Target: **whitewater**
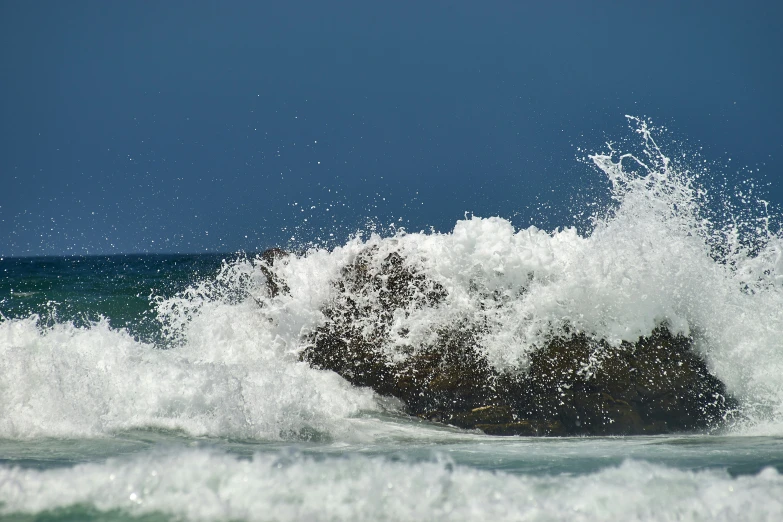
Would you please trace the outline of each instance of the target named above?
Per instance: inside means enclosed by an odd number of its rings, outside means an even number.
[[[662,150],[660,132],[645,121],[629,117],[633,135],[600,153],[583,155],[582,161],[596,169],[608,187],[608,203],[593,213],[587,233],[568,226],[548,231],[533,227],[517,229],[505,218],[466,216],[449,233],[396,231],[392,234],[363,233],[332,249],[312,248],[272,264],[255,255],[230,255],[199,271],[182,269],[194,256],[87,259],[0,260],[5,281],[0,288],[0,514],[10,520],[58,519],[143,520],[742,520],[783,520],[783,236],[779,227],[781,215],[746,186],[733,193],[719,192],[703,162],[691,154]],[[692,339],[694,348],[740,406],[736,416],[716,433],[671,434],[662,436],[557,438],[495,437],[406,416],[401,401],[352,385],[334,372],[314,369],[301,359],[308,334],[325,322],[324,307],[334,299],[343,268],[371,249],[382,259],[394,252],[445,290],[443,301],[395,311],[383,351],[400,365],[452,324],[482,324],[479,350],[497,371],[526,372],[532,354],[563,332],[579,332],[614,346],[648,336],[659,326]],[[149,279],[162,270],[180,283],[174,291],[150,291]],[[378,295],[354,295],[359,307],[378,299]],[[271,292],[270,279],[285,283],[286,292]],[[84,292],[95,292],[95,301],[81,301]],[[372,336],[373,323],[358,325]]]

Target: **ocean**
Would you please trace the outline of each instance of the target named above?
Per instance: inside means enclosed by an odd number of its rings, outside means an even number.
[[[449,232],[404,231],[358,234],[340,246],[297,250],[272,266],[257,254],[135,255],[0,259],[0,520],[623,520],[783,520],[783,238],[776,224],[781,218],[744,184],[741,192],[722,193],[694,158],[664,155],[645,123],[635,119],[638,142],[584,157],[606,181],[609,204],[591,211],[593,219],[585,231],[567,225],[553,230],[514,227],[507,219],[466,216]],[[692,340],[694,349],[739,405],[736,414],[714,430],[656,435],[553,437],[494,436],[406,415],[401,401],[349,383],[335,372],[314,368],[301,358],[307,335],[323,323],[346,266],[368,251],[397,255],[444,290],[439,302],[391,310],[381,350],[401,366],[449,324],[482,324],[476,348],[496,371],[526,372],[531,355],[556,334],[575,331],[613,346],[635,341],[661,327]],[[358,308],[379,296],[354,295]]]

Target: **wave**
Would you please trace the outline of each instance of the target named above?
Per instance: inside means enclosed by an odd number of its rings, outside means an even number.
[[[84,328],[63,323],[40,329],[35,317],[0,321],[0,437],[91,436],[144,426],[183,430],[188,434],[256,438],[296,438],[313,431],[338,438],[351,436],[344,421],[365,412],[395,409],[369,390],[353,387],[335,374],[313,369],[299,360],[309,334],[326,320],[323,309],[335,296],[344,268],[372,249],[383,259],[394,252],[446,292],[436,305],[423,302],[394,311],[383,349],[390,360],[403,363],[412,352],[433,342],[445,325],[482,324],[478,347],[491,366],[502,371],[524,372],[533,353],[559,334],[578,332],[613,345],[635,341],[663,326],[674,335],[688,336],[710,370],[740,402],[746,421],[735,429],[746,433],[783,434],[783,237],[772,229],[776,217],[768,207],[762,215],[740,211],[704,185],[703,167],[691,171],[683,158],[674,162],[659,147],[647,122],[631,118],[637,137],[634,153],[614,149],[586,157],[608,179],[613,204],[594,216],[590,230],[584,234],[571,227],[546,232],[533,226],[518,230],[506,219],[471,217],[458,221],[450,233],[411,233],[400,229],[390,236],[358,236],[331,250],[315,248],[272,264],[260,256],[225,262],[217,274],[170,298],[157,298],[156,308],[168,349],[134,340],[127,332],[100,321]],[[377,294],[352,295],[356,306],[369,306],[379,298]],[[269,281],[286,285],[286,292],[275,291]],[[372,323],[357,325],[373,336]]]
[[[228,323],[214,316],[210,335],[184,349],[163,350],[134,340],[126,331],[111,329],[105,320],[86,328],[63,323],[42,331],[34,317],[22,320],[10,320],[0,324],[0,344],[3,348],[0,369],[0,437],[9,438],[98,436],[139,428],[178,430],[193,436],[215,436],[269,439],[310,437],[318,433],[349,437],[351,427],[337,421],[367,410],[379,410],[383,406],[369,390],[353,388],[336,375],[312,370],[306,365],[275,351],[276,343],[258,340],[257,316],[242,306],[224,310],[233,319]]]
[[[684,471],[634,460],[585,475],[522,476],[471,469],[441,458],[423,462],[396,461],[362,456],[332,459],[316,459],[295,454],[257,454],[248,460],[211,450],[168,450],[60,469],[40,470],[0,466],[0,514],[33,514],[60,513],[83,519],[103,512],[126,513],[132,516],[163,515],[178,520],[460,520],[488,519],[501,520],[779,520],[783,513],[783,501],[778,493],[783,489],[783,477],[771,467],[753,475],[731,477],[724,471]]]

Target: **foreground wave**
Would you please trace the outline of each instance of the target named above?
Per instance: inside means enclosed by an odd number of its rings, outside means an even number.
[[[193,436],[209,435],[268,439],[299,438],[315,431],[339,436],[351,430],[337,421],[367,410],[380,410],[379,401],[369,390],[353,388],[335,374],[314,371],[305,364],[269,351],[255,340],[257,319],[249,310],[225,309],[231,320],[226,323],[215,317],[210,318],[210,335],[184,349],[163,350],[137,341],[125,331],[112,329],[105,321],[84,329],[63,323],[42,330],[33,318],[0,323],[0,344],[4,349],[0,364],[0,438],[65,437],[99,436],[135,428],[156,428],[182,431]]]
[[[418,463],[363,457],[317,459],[286,453],[271,455],[256,454],[249,460],[210,450],[179,450],[141,454],[133,457],[43,471],[0,466],[0,512],[4,514],[46,514],[90,519],[109,511],[118,519],[123,513],[130,516],[163,515],[162,519],[209,520],[650,520],[773,521],[783,518],[783,476],[770,467],[757,474],[733,478],[722,471],[685,471],[634,461],[585,475],[529,477],[477,470],[457,465],[444,458]]]

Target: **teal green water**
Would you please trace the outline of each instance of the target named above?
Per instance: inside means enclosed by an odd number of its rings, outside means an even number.
[[[170,297],[198,280],[213,276],[223,261],[235,259],[237,255],[211,254],[192,255],[125,255],[109,256],[8,258],[0,260],[0,314],[9,319],[18,319],[38,315],[42,324],[49,325],[59,322],[71,322],[81,326],[105,317],[115,328],[126,328],[134,335],[146,340],[156,340],[159,324],[155,319],[151,296]]]
[[[393,409],[368,410],[362,397],[335,379],[291,361],[283,363],[237,352],[219,364],[205,359],[207,352],[170,347],[162,336],[152,297],[171,298],[196,282],[213,280],[226,255],[11,259],[0,260],[0,350],[3,374],[0,386],[0,519],[17,521],[112,520],[676,520],[778,520],[783,511],[783,437],[776,434],[688,434],[654,437],[594,438],[496,438],[408,418]],[[257,309],[237,307],[216,307],[200,337],[219,331],[214,340],[225,351],[242,342],[246,335],[224,325],[223,314],[255,314]],[[343,412],[345,401],[359,405]],[[241,407],[231,401],[242,395]]]

